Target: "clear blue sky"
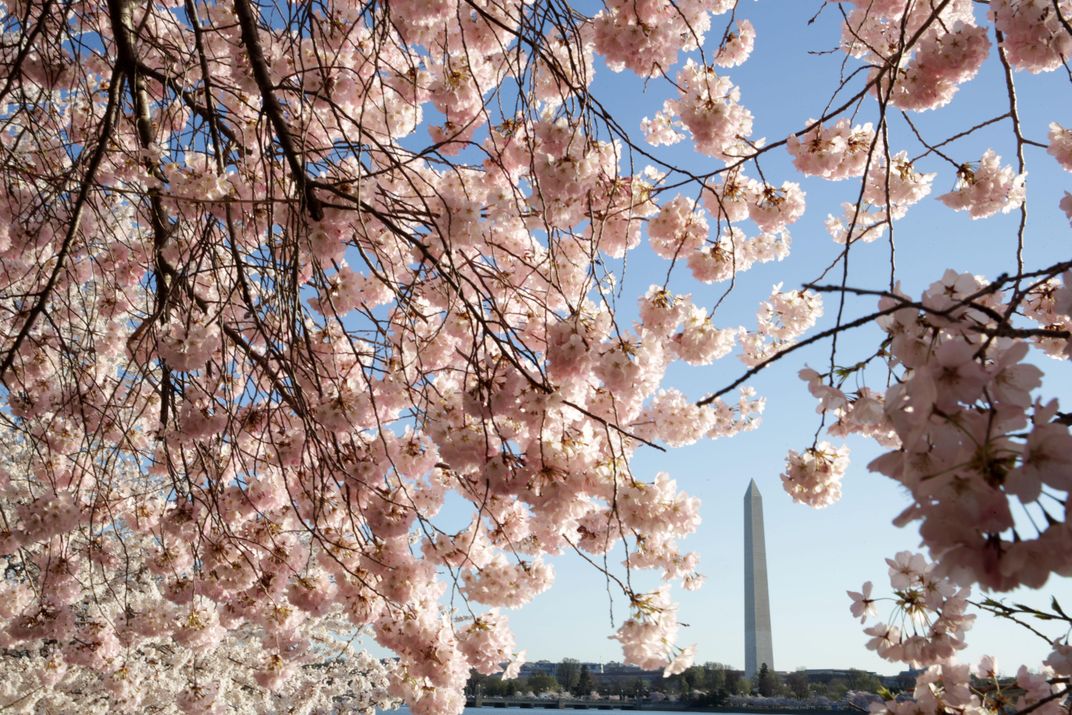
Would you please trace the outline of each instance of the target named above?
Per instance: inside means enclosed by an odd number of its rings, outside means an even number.
[[[807,447],[818,424],[814,403],[795,374],[806,362],[821,369],[829,360],[828,344],[798,353],[767,370],[751,383],[768,401],[762,427],[756,432],[664,453],[645,450],[633,461],[634,474],[648,480],[658,471],[669,471],[683,489],[703,499],[703,525],[684,547],[700,552],[707,583],[698,593],[679,592],[682,645],[698,642],[697,662],[715,661],[743,667],[743,493],[754,477],[764,496],[775,662],[779,671],[805,667],[858,667],[887,673],[902,670],[865,650],[861,626],[849,615],[846,591],[873,579],[878,594],[887,590],[885,557],[919,546],[915,528],[895,529],[890,522],[909,502],[893,481],[867,472],[866,463],[879,452],[859,439],[848,441],[854,452],[840,503],[818,512],[792,502],[778,480],[787,450]],[[836,46],[840,17],[833,5],[809,28],[805,23],[820,6],[819,0],[785,0],[764,3],[742,2],[737,16],[751,19],[758,33],[755,53],[743,67],[726,71],[742,88],[742,101],[757,118],[753,136],[779,140],[822,112],[836,83],[842,55],[807,55]],[[932,194],[896,225],[898,275],[909,294],[917,295],[948,266],[992,277],[1013,267],[1016,214],[974,222],[944,207],[934,197],[953,188],[953,168],[939,160],[922,162],[924,171],[939,171]],[[556,558],[557,585],[511,617],[520,648],[527,648],[529,659],[608,661],[621,658],[618,643],[607,638],[627,612],[620,593],[609,598],[602,576],[575,557]],[[822,222],[842,201],[853,200],[859,183],[803,179],[792,170],[787,153],[776,149],[761,165],[769,181],[799,180],[808,194],[808,213],[793,228],[793,254],[783,263],[758,266],[747,273],[715,319],[717,326],[754,325],[755,304],[779,281],[789,288],[816,277],[838,252]],[[1041,149],[1028,149],[1030,219],[1026,257],[1028,267],[1041,267],[1070,256],[1070,230],[1056,204],[1072,181]],[[998,60],[992,56],[978,77],[944,109],[912,116],[928,139],[937,140],[1008,109]],[[1024,630],[982,615],[969,637],[968,660],[992,653],[1008,673],[1022,661],[1036,667],[1048,651]],[[615,76],[601,67],[594,92],[638,138],[640,117],[655,113],[670,90],[663,82],[651,81],[641,102],[642,83],[627,73]],[[1016,75],[1027,137],[1045,142],[1048,121],[1072,124],[1071,106],[1046,96],[1046,87],[1062,82],[1056,75],[1039,77]],[[730,382],[745,369],[737,359],[724,359],[709,368],[673,368],[667,382],[697,398]],[[849,285],[882,288],[888,271],[888,249],[882,241],[853,247]],[[1014,159],[1011,129],[1006,121],[947,149],[959,161],[975,161],[989,145],[1010,162]],[[645,246],[629,254],[626,295],[636,295],[663,277],[669,264],[651,254]],[[1047,374],[1044,393],[1072,405],[1072,369],[1040,356],[1037,360]],[[725,287],[695,284],[682,264],[671,281],[677,292],[691,292],[696,304],[712,306]],[[1010,593],[1011,598],[1042,606],[1053,594],[1072,608],[1072,586],[1067,579],[1051,579],[1042,593]],[[874,350],[877,331],[864,330],[842,341],[840,364],[848,364]],[[658,154],[706,172],[717,165],[696,155],[686,142]],[[894,150],[922,151],[901,120],[896,120],[890,137]],[[852,318],[874,308],[874,301],[850,301],[845,315]],[[717,18],[706,47],[714,47],[725,19]],[[829,297],[821,327],[831,325],[836,306]],[[874,121],[876,112],[871,102],[855,121]]]

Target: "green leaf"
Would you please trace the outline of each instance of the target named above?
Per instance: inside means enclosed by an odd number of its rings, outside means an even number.
[[[1025,605],[1016,603],[1015,607],[1024,613],[1033,615],[1036,619],[1043,620],[1054,620],[1054,616]]]

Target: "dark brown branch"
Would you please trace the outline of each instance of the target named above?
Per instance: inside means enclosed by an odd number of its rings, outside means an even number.
[[[251,64],[254,77],[261,94],[264,111],[268,116],[285,157],[290,166],[293,179],[302,195],[306,208],[313,219],[319,222],[323,217],[323,206],[306,174],[303,160],[297,148],[284,118],[282,109],[274,95],[274,89],[258,35],[257,23],[249,0],[233,0],[241,31],[241,37]]]
[[[696,406],[705,406],[744,383],[769,365],[797,350],[850,329],[866,325],[880,317],[891,314],[905,307],[898,305],[869,314],[852,321],[838,325],[801,341],[781,350],[754,366],[737,379],[727,386],[708,396],[696,402]]]
[[[94,179],[107,149],[112,133],[120,95],[123,85],[123,78],[118,68],[113,73],[110,81],[107,106],[97,133],[98,141],[90,158],[75,201],[68,227],[59,251],[55,258],[56,263],[45,285],[36,295],[36,300],[14,341],[0,364],[0,381],[6,385],[6,373],[11,366],[20,347],[44,309],[61,272],[65,266],[65,262],[79,228],[90,191],[94,184]]]
[[[218,112],[211,106],[207,107],[197,102],[195,93],[183,87],[175,78],[149,66],[138,60],[137,65],[138,73],[159,82],[174,92],[188,108],[207,122],[214,131],[218,131],[238,147],[243,147],[239,136],[229,127],[221,122]],[[203,80],[208,85],[207,77]]]
[[[6,69],[8,76],[4,85],[0,92],[0,103],[4,100],[16,79],[20,77],[22,65],[31,50],[37,37],[44,28],[46,22],[50,17],[50,12],[54,0],[46,0],[42,8],[37,22],[30,32],[26,34],[25,41],[13,61]],[[33,3],[27,3],[27,20]],[[69,4],[64,7],[64,19]]]
[[[1017,97],[1012,70],[1005,51],[1003,33],[999,30],[995,29],[998,56],[1002,65],[1010,109],[1009,114],[1012,123],[1014,135],[1016,139],[1016,152],[1018,164],[1018,173],[1022,175],[1026,172],[1026,167],[1023,148],[1025,143],[1019,116]],[[1027,200],[1026,195],[1019,209],[1019,222],[1017,236],[1017,245],[1016,260],[1018,273],[1023,272],[1023,256],[1026,224],[1027,220]]]

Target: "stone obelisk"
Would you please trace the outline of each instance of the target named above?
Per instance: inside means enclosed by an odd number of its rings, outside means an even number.
[[[766,664],[769,670],[774,671],[772,640],[763,521],[762,498],[756,483],[752,479],[744,497],[745,539],[745,677],[752,678],[758,673],[762,665]]]

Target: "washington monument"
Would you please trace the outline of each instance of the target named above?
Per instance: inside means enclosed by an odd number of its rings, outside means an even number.
[[[762,507],[762,498],[755,481],[751,480],[744,498],[745,536],[745,677],[752,678],[758,673],[762,665],[766,664],[769,670],[774,671],[771,627]]]

